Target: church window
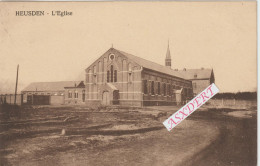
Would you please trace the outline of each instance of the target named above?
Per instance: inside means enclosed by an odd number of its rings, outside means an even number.
[[[170,97],[172,94],[172,87],[170,83],[169,85],[169,93]]]
[[[114,60],[115,56],[114,54],[110,54],[109,58],[111,61]]]
[[[82,101],[85,102],[85,90],[82,90]]]
[[[160,82],[158,82],[157,94],[160,95],[160,90],[161,86],[160,88]]]
[[[112,64],[110,67],[110,70],[107,71],[107,82],[117,82],[117,70],[114,70],[114,66]]]
[[[163,83],[163,95],[166,96],[166,85],[167,84]]]
[[[143,88],[144,94],[148,94],[147,84],[147,80],[143,80]]]
[[[155,94],[154,81],[151,81],[151,94],[154,95]]]
[[[114,82],[117,82],[117,70],[114,70]]]
[[[194,74],[194,78],[197,78],[197,74]]]
[[[114,74],[113,70],[113,66],[112,64],[110,68],[111,78],[111,82],[113,82],[113,74]]]

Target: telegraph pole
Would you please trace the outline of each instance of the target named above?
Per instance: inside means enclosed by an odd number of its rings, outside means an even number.
[[[17,71],[16,80],[15,93],[14,105],[16,105],[16,101],[17,89],[18,79],[19,67],[19,63],[17,66]]]

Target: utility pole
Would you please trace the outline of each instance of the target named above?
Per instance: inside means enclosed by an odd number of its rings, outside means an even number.
[[[17,73],[16,80],[15,93],[14,105],[16,105],[16,101],[17,89],[18,79],[19,67],[19,63],[17,66]]]

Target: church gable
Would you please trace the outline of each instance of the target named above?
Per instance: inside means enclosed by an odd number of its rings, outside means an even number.
[[[106,52],[99,58],[86,69],[86,82],[112,82],[120,80],[121,81],[126,81],[123,73],[129,72],[140,71],[141,67],[140,65],[139,65],[135,62],[127,57],[116,50],[112,48],[111,48]]]

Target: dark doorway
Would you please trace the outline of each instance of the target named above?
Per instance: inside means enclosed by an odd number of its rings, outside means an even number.
[[[48,95],[33,95],[33,97],[32,104],[35,105],[50,105],[50,96]]]
[[[32,95],[28,95],[27,98],[27,104],[30,104],[31,106],[32,102]]]
[[[119,90],[114,90],[113,93],[113,105],[118,105],[119,103]]]

